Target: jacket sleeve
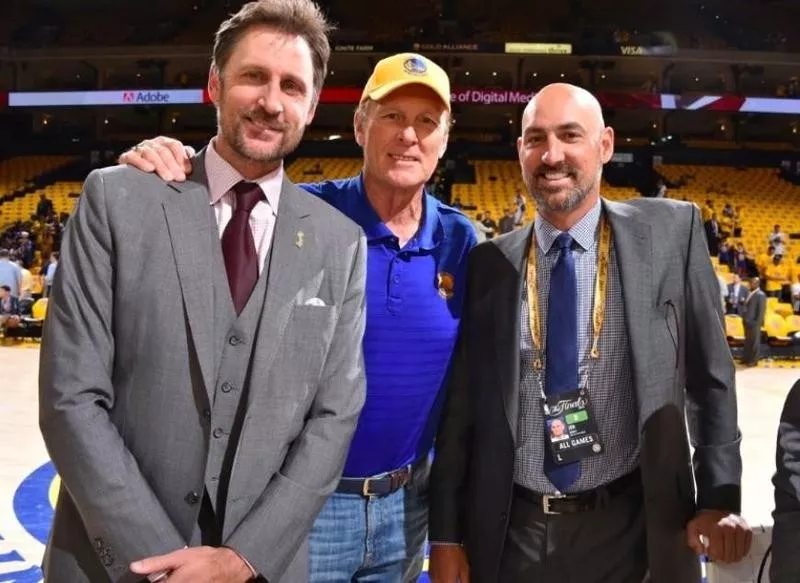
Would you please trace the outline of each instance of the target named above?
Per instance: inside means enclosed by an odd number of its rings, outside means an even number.
[[[698,494],[697,508],[726,510],[739,513],[741,505],[741,466],[740,448],[741,436],[737,424],[737,406],[735,390],[735,366],[727,343],[716,278],[702,232],[702,225],[697,208],[692,204],[692,211],[689,245],[686,267],[686,384],[688,425],[694,451],[693,462]]]
[[[128,570],[131,561],[180,549],[186,544],[140,471],[136,460],[127,448],[109,414],[116,400],[112,377],[115,355],[112,313],[114,302],[115,256],[111,226],[108,219],[106,189],[102,174],[94,171],[87,179],[75,213],[68,223],[45,323],[40,361],[39,396],[39,421],[45,444],[65,487],[61,493],[71,497],[101,562],[113,582],[139,581]]]
[[[433,544],[442,543],[462,544],[464,535],[464,517],[466,505],[466,491],[470,460],[472,456],[473,416],[473,392],[470,386],[468,338],[471,322],[471,307],[470,274],[475,273],[474,262],[475,252],[470,255],[467,271],[468,284],[457,341],[452,361],[446,392],[446,397],[435,442],[435,454],[431,471],[429,490],[430,505],[429,510],[429,539]]]

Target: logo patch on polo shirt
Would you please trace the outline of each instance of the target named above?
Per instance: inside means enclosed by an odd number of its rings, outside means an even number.
[[[440,297],[445,300],[449,300],[453,297],[455,284],[454,277],[452,274],[445,272],[440,272],[437,276],[437,280],[436,284]]]

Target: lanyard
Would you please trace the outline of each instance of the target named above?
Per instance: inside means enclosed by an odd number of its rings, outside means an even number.
[[[610,257],[611,237],[611,228],[605,216],[601,216],[600,223],[600,242],[598,251],[597,270],[595,281],[595,287],[593,313],[593,339],[590,354],[590,359],[600,359],[599,340],[605,315],[606,303],[606,295],[608,284],[608,269]],[[528,256],[527,269],[527,296],[531,334],[534,345],[541,356],[542,348],[542,340],[541,319],[539,307],[535,228],[532,232],[532,239]],[[538,370],[543,369],[540,355],[535,362],[534,367]]]

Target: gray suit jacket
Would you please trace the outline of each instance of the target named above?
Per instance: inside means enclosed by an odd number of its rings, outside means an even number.
[[[663,199],[640,199],[624,203],[602,202],[612,227],[622,286],[638,412],[642,474],[647,522],[647,544],[651,578],[654,583],[699,582],[699,562],[686,544],[685,525],[698,508],[739,511],[741,466],[732,356],[726,342],[717,281],[710,261],[698,208],[692,205]],[[465,544],[474,583],[496,583],[510,512],[519,409],[520,347],[520,308],[527,255],[531,239],[532,225],[476,247],[470,257],[465,310],[437,442],[431,480],[430,540]],[[695,452],[692,466],[685,417],[686,411]]]
[[[777,442],[776,455],[777,472],[773,478],[775,503],[774,520],[772,535],[772,559],[769,576],[772,583],[795,583],[800,580],[800,495],[800,381],[797,381],[788,394],[780,420]]]
[[[759,330],[763,326],[766,312],[766,302],[767,304],[766,294],[759,288],[745,304],[744,308],[743,319],[745,326]]]
[[[76,211],[67,228],[45,328],[40,370],[40,426],[49,452],[63,481],[44,564],[47,580],[68,583],[137,580],[127,571],[130,561],[179,549],[190,542],[197,526],[198,492],[202,492],[210,431],[204,412],[213,406],[215,354],[213,312],[212,257],[220,244],[200,154],[189,182],[164,184],[158,177],[120,166],[90,173]],[[306,558],[297,554],[323,502],[335,490],[365,396],[361,343],[364,331],[366,242],[359,227],[328,205],[285,180],[274,234],[269,285],[253,358],[247,411],[231,473],[222,543],[239,550],[269,582],[302,580],[284,574],[304,571]],[[326,303],[322,306],[302,305],[316,296]]]

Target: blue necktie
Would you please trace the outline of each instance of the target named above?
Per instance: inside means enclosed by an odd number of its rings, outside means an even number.
[[[559,249],[559,257],[551,272],[546,330],[546,353],[544,393],[548,396],[578,389],[578,340],[577,317],[577,283],[574,260],[572,249],[573,239],[569,233],[561,233],[555,243]],[[544,472],[553,485],[562,492],[580,477],[580,461],[557,465],[551,454],[549,437],[545,436],[546,442],[544,461]]]

